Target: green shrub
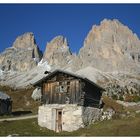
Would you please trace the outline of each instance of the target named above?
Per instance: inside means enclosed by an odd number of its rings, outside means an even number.
[[[139,102],[140,100],[140,96],[134,96],[133,101],[135,102]]]
[[[112,99],[117,100],[118,99],[117,95],[112,95]]]
[[[119,96],[119,100],[124,101],[124,98],[121,96]]]

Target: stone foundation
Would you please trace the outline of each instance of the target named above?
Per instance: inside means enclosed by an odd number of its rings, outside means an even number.
[[[70,132],[78,129],[82,127],[84,127],[83,121],[82,118],[82,107],[80,106],[67,104],[63,105],[53,104],[49,104],[51,105],[44,105],[39,107],[38,118],[38,124],[43,127],[45,127],[51,130],[57,131],[56,128],[56,110],[58,109],[62,109],[62,131],[68,131]]]
[[[102,112],[101,109],[96,108],[92,107],[83,107],[83,122],[85,126],[87,126],[95,122],[95,121],[99,121],[101,116],[102,116]]]
[[[66,131],[70,132],[76,130],[92,123],[96,120],[98,120],[100,112],[100,109],[98,109],[91,107],[87,107],[79,106],[72,104],[66,104],[62,105],[58,104],[47,104],[49,105],[44,105],[39,107],[38,118],[38,123],[41,127],[45,127],[51,130],[53,130],[57,132],[59,132],[57,125],[58,121],[57,110],[62,110],[62,117],[61,121],[62,127],[62,131]]]

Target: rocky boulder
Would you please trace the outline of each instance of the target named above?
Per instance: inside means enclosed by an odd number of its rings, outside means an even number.
[[[115,113],[115,112],[112,108],[108,108],[104,111],[102,111],[102,114],[100,118],[100,121],[107,120],[113,119],[112,118]]]
[[[38,101],[36,100],[41,100],[42,93],[41,92],[41,88],[36,88],[33,92],[31,96],[33,100]]]
[[[3,71],[27,71],[31,69],[36,66],[41,59],[42,57],[42,52],[41,52],[36,44],[35,39],[33,33],[26,33],[18,37],[17,38],[13,44],[12,47],[8,48],[3,52],[0,55],[0,69]]]

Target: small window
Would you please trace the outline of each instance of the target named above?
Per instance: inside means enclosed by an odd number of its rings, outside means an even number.
[[[67,92],[67,82],[59,82],[59,85],[56,85],[55,90],[56,93],[63,93]]]
[[[60,85],[59,88],[60,93],[67,92],[67,85]]]

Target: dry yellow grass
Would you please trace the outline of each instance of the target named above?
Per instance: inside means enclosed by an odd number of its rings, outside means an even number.
[[[113,109],[114,110],[116,110],[114,111],[120,113],[125,111],[125,108],[120,104],[119,104],[114,100],[113,99],[106,96],[103,96],[103,102],[105,103],[104,108],[105,109],[109,107]]]

